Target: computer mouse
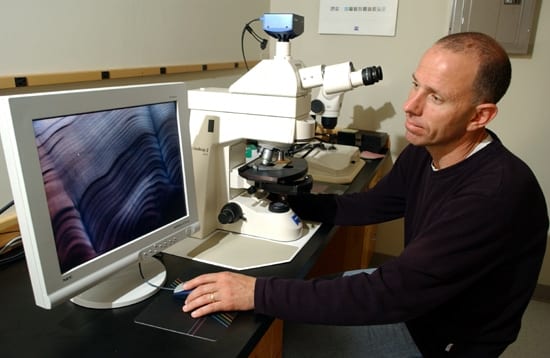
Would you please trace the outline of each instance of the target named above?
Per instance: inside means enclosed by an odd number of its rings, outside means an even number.
[[[175,286],[173,292],[173,296],[176,298],[183,299],[187,297],[191,292],[193,290],[184,290],[183,287],[184,283],[179,283],[179,284]]]

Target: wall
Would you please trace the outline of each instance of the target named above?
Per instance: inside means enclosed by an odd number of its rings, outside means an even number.
[[[0,24],[2,51],[2,65],[0,69],[0,76],[58,72],[116,69],[241,61],[242,57],[240,44],[241,32],[247,22],[258,17],[268,9],[269,0],[240,0],[228,1],[206,0],[81,0],[77,1],[69,0],[0,0],[0,6],[3,15]],[[258,59],[257,43],[251,41],[248,53],[254,59]]]
[[[375,85],[357,89],[346,94],[338,126],[384,131],[390,134],[392,146],[392,157],[395,158],[405,145],[402,105],[409,91],[411,76],[422,53],[437,39],[447,34],[450,21],[452,1],[433,0],[399,1],[397,31],[395,37],[356,36],[350,35],[321,35],[317,34],[319,6],[319,1],[271,0],[271,12],[291,12],[305,16],[305,33],[292,42],[292,54],[307,65],[330,64],[351,60],[357,68],[374,65],[382,65],[385,79]],[[550,168],[547,164],[547,156],[550,151],[550,142],[546,137],[550,131],[550,118],[546,103],[550,89],[550,72],[547,67],[550,62],[550,3],[543,0],[532,57],[512,57],[513,79],[509,92],[500,105],[500,114],[491,126],[507,146],[529,164],[539,179],[548,201],[550,197]],[[401,220],[380,225],[376,251],[388,255],[397,255],[402,249],[403,230]],[[550,248],[547,253],[539,283],[550,285]]]
[[[235,1],[199,0],[154,0],[84,0],[76,2],[71,0],[0,0],[0,6],[3,16],[0,25],[2,55],[0,77],[36,74],[69,73],[82,71],[135,68],[158,66],[242,61],[241,45],[241,32],[246,23],[260,16],[269,10],[269,0],[239,0]],[[34,87],[0,90],[0,95],[14,93],[143,82],[178,80],[189,81],[188,88],[207,87],[227,87],[242,74],[242,70],[229,71],[209,71],[196,73],[72,84],[60,86]],[[3,152],[0,145],[0,207],[12,199]],[[268,51],[261,52],[258,44],[248,35],[245,39],[245,47],[248,60],[268,56]],[[252,28],[262,29],[257,22]]]

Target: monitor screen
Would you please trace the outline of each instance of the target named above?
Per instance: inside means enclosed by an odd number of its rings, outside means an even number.
[[[152,257],[155,253],[196,231],[198,225],[189,134],[185,83],[166,83],[43,93],[4,97],[1,103],[2,140],[35,299],[39,306],[49,308],[70,298],[75,302],[89,307],[110,308],[134,303],[156,292],[155,285],[143,284],[143,272],[159,285],[163,282],[165,275],[162,265]],[[139,273],[138,262],[144,265]]]

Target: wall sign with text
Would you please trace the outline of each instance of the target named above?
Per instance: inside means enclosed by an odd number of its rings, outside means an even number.
[[[363,35],[386,36],[395,36],[398,4],[398,0],[320,0],[319,29],[319,34],[342,34]]]

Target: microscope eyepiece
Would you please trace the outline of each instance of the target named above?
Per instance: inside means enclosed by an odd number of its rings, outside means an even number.
[[[383,75],[382,68],[379,66],[370,66],[372,67],[367,67],[363,68],[362,73],[363,84],[366,85],[370,85],[375,83],[383,79]]]

